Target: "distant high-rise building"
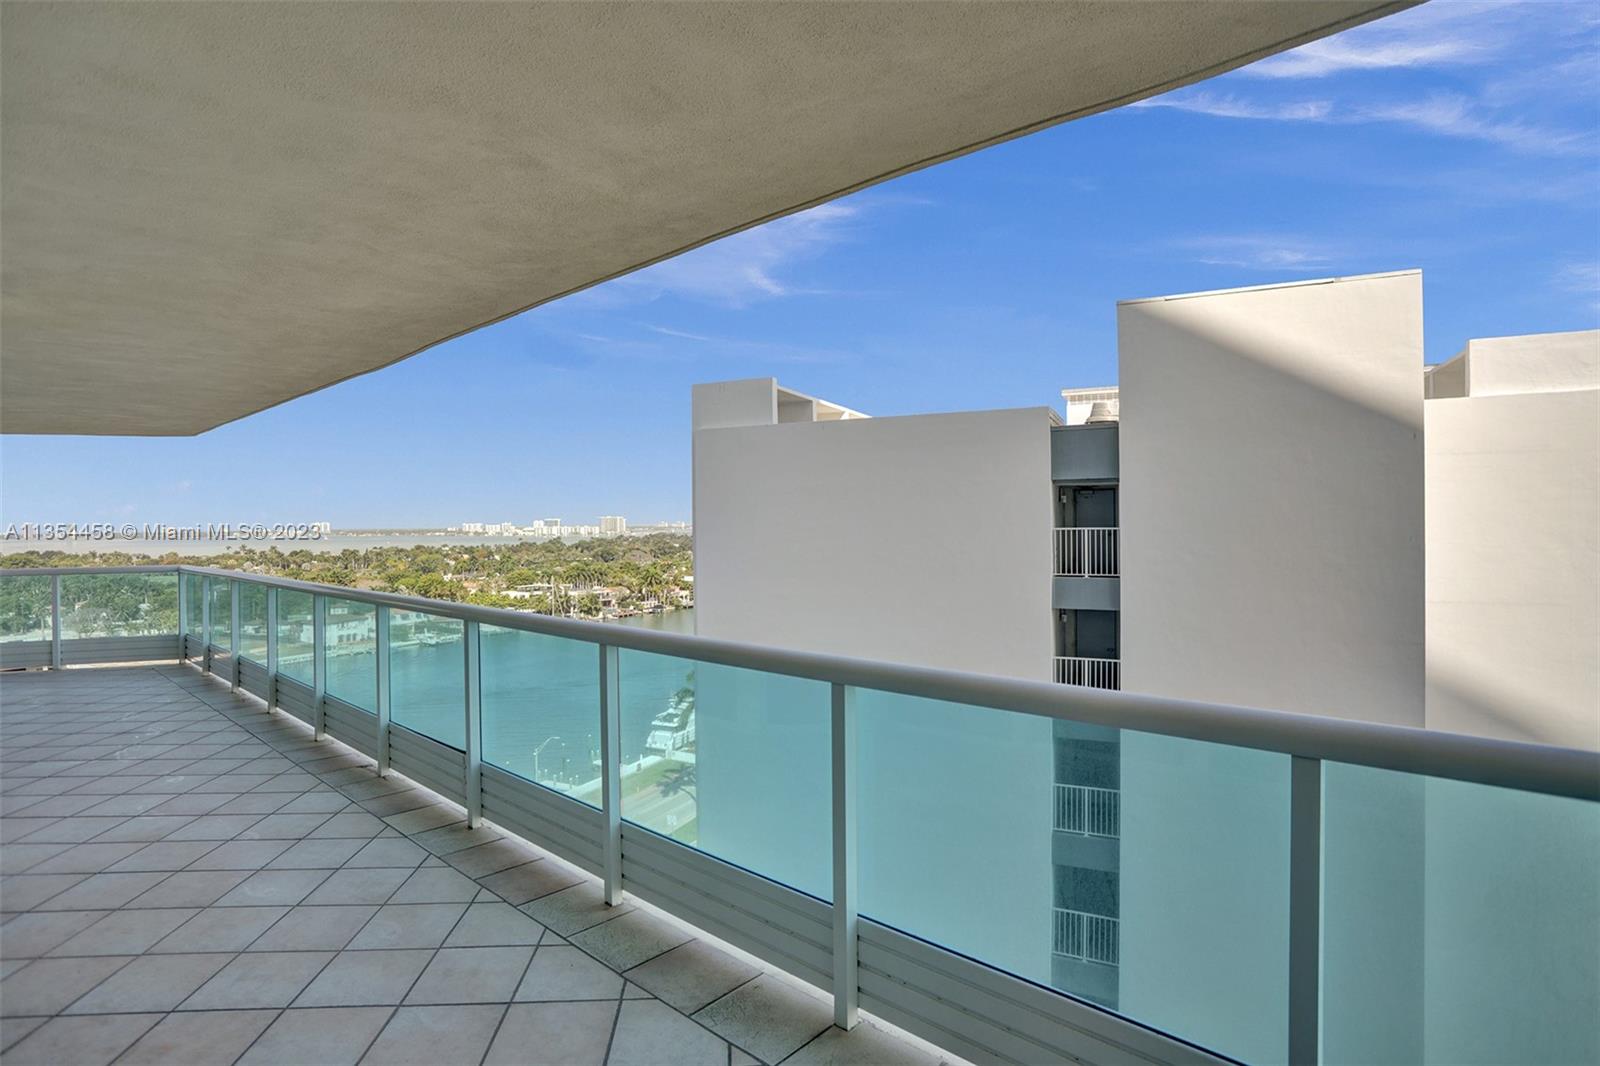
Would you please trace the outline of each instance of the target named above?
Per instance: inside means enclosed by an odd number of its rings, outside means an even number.
[[[621,535],[627,531],[627,519],[622,516],[600,516],[600,531],[602,535]]]

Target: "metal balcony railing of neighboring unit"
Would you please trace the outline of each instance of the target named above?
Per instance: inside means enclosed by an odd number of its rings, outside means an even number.
[[[1119,919],[1063,908],[1055,908],[1052,952],[1058,956],[1114,966],[1119,965]]]
[[[1112,690],[1120,690],[1120,659],[1058,656],[1054,658],[1054,674],[1056,683]]]
[[[1061,831],[1090,836],[1115,838],[1120,836],[1120,794],[1119,790],[1058,783],[1055,787],[1054,829]]]
[[[1093,577],[1119,577],[1119,527],[1055,527],[1054,572],[1056,576]]]
[[[0,668],[184,659],[374,759],[379,773],[398,772],[463,805],[471,825],[489,821],[599,876],[607,903],[631,893],[833,994],[835,1020],[848,1028],[859,1006],[973,1061],[1319,1061],[1319,1032],[1389,1032],[1362,1011],[1421,1013],[1414,980],[1381,997],[1347,991],[1374,972],[1354,942],[1372,927],[1420,929],[1423,905],[1449,915],[1413,960],[1478,981],[1452,1001],[1431,981],[1428,1010],[1441,1026],[1471,1022],[1475,1003],[1496,1001],[1496,1037],[1545,1048],[1558,1036],[1580,1061],[1594,1022],[1581,990],[1561,999],[1521,975],[1538,970],[1589,981],[1600,902],[1583,885],[1600,850],[1600,755],[1589,751],[832,656],[208,568],[175,566],[0,570]],[[1027,948],[1037,918],[996,891],[1050,876],[1025,821],[1050,764],[1038,761],[1056,720],[1119,729],[1122,791],[1141,798],[1140,832],[1119,825],[1126,902],[1131,856],[1146,863],[1139,906],[1189,914],[1197,881],[1236,903],[1216,922],[1185,923],[1181,946],[1156,936],[1122,958],[1114,921],[1056,917],[1055,951],[1137,972],[1182,996],[1211,981],[1219,952],[1262,970],[1255,981],[1209,987],[1205,1012],[1144,998],[1138,1021],[1050,989],[1050,953]],[[665,720],[695,728],[694,752],[646,753],[645,739]],[[1396,880],[1416,883],[1421,838],[1428,844],[1427,898],[1390,892]],[[1225,1006],[1230,1019],[1268,1018],[1254,1044],[1213,1018]],[[1216,835],[1217,811],[1247,829]],[[1342,981],[1337,1015],[1321,992]]]

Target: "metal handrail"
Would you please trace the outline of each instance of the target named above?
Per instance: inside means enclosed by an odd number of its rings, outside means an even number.
[[[94,568],[0,568],[0,576],[57,576],[98,573],[191,573],[376,604],[615,647],[898,694],[1323,760],[1600,802],[1600,752],[1471,736],[1420,728],[1359,721],[889,663],[557,617],[189,565],[148,565]]]

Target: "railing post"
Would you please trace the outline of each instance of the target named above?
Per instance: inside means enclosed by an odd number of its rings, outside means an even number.
[[[1322,820],[1321,760],[1309,757],[1291,756],[1289,888],[1288,1062],[1293,1066],[1314,1066],[1319,1061],[1321,824]]]
[[[325,640],[327,610],[326,597],[313,593],[313,676],[312,721],[315,741],[326,737],[326,713],[325,702],[327,675]]]
[[[599,645],[599,668],[601,707],[601,776],[605,839],[603,845],[604,898],[607,905],[618,905],[622,896],[620,783],[621,769],[620,744],[620,683],[619,652],[615,646]]]
[[[178,665],[183,665],[186,661],[186,632],[188,583],[187,576],[180,568],[177,572],[178,618]]]
[[[62,667],[61,640],[61,575],[51,575],[51,636],[50,669],[59,671]]]
[[[475,621],[465,621],[464,625],[465,689],[465,770],[464,790],[468,827],[475,828],[482,822],[482,757],[480,624]]]
[[[832,958],[833,970],[834,1025],[845,1030],[852,1029],[858,1022],[858,985],[857,968],[858,922],[856,808],[856,733],[852,692],[846,685],[833,683],[831,691],[833,926]]]
[[[266,591],[267,663],[266,699],[269,713],[277,711],[278,647],[277,631],[278,627],[278,588],[268,585]]]
[[[212,670],[211,640],[213,619],[212,612],[211,578],[202,576],[201,582],[202,610],[202,669],[204,674],[210,674]]]
[[[376,607],[376,657],[377,771],[380,776],[386,776],[390,768],[390,648],[389,644],[390,626],[390,608],[381,604]]]
[[[232,691],[236,693],[239,689],[240,673],[240,647],[241,643],[240,624],[240,583],[232,579],[229,583],[230,595],[230,670]]]

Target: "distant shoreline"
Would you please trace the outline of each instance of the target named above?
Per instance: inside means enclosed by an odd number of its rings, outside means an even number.
[[[617,537],[547,537],[465,534],[438,530],[338,531],[316,540],[301,539],[253,540],[155,540],[91,539],[87,538],[42,540],[0,539],[0,555],[55,551],[68,554],[121,553],[159,557],[169,554],[201,556],[224,554],[249,549],[264,551],[274,548],[284,553],[303,551],[323,553],[384,548],[503,545],[526,543],[542,543],[554,540],[569,544],[598,539],[626,540],[659,532],[651,527],[641,527]],[[689,530],[671,530],[676,535],[689,535]]]

